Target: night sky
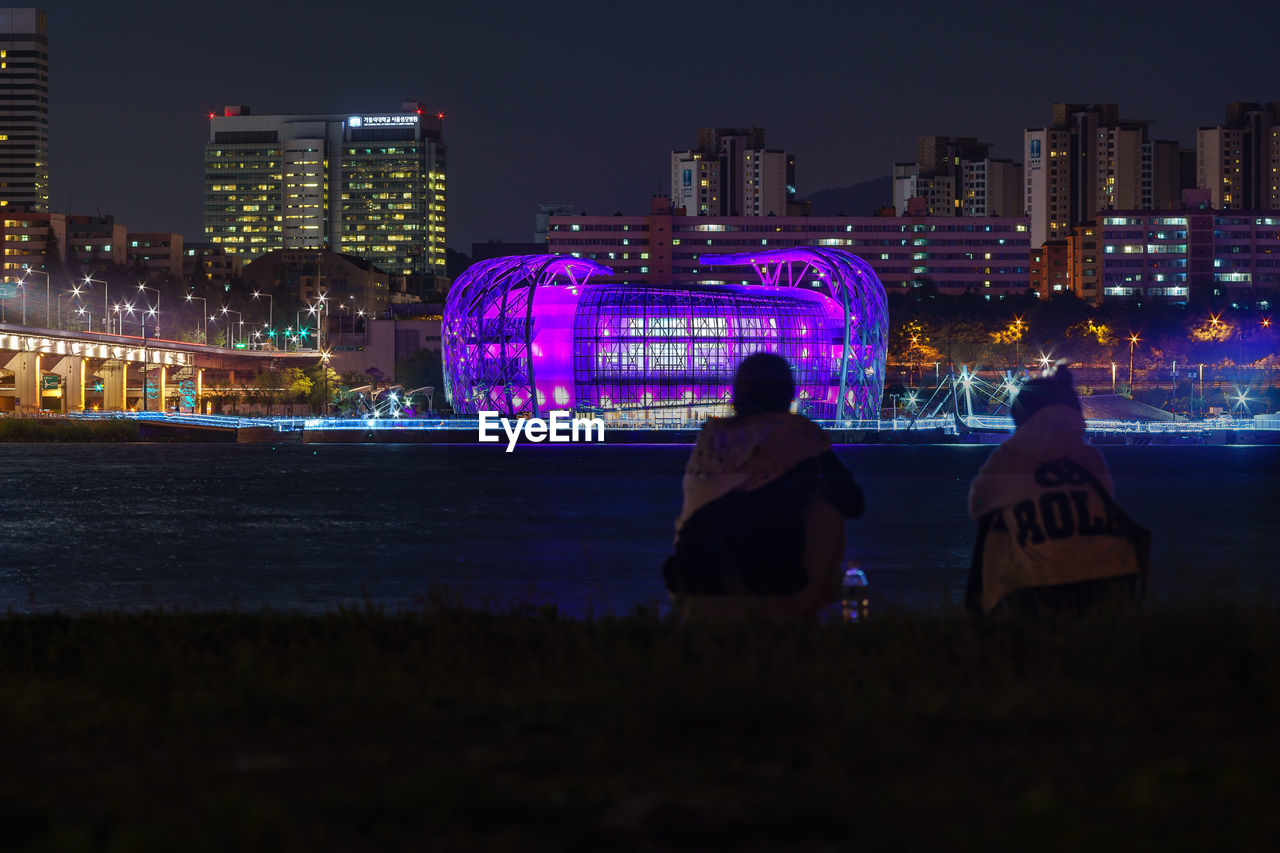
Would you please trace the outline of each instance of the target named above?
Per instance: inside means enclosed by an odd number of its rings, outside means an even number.
[[[887,175],[892,161],[913,160],[918,134],[977,136],[996,145],[992,155],[1020,160],[1021,130],[1048,122],[1053,101],[1120,102],[1122,117],[1154,119],[1153,135],[1193,145],[1195,126],[1221,123],[1225,102],[1280,100],[1274,38],[1280,14],[1268,4],[1180,4],[1097,3],[895,4],[772,2],[666,3],[325,2],[105,3],[74,0],[49,9],[53,209],[110,213],[134,230],[172,230],[202,240],[202,154],[209,111],[227,104],[249,104],[255,113],[388,111],[417,98],[446,114],[445,139],[449,149],[449,246],[469,253],[473,240],[531,240],[535,204],[563,200],[591,213],[646,213],[650,195],[667,187],[670,149],[692,146],[700,126],[764,126],[768,145],[796,153],[800,196]]]

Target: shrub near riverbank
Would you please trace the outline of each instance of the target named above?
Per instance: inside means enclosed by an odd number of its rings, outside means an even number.
[[[11,616],[0,622],[0,715],[7,771],[0,778],[0,822],[9,849],[673,849],[1091,849],[1267,849],[1280,832],[1273,796],[1280,769],[1280,617],[1277,608],[1150,611],[1121,619],[978,626],[960,614],[885,615],[854,626],[684,628],[650,614],[576,621],[542,608],[491,613],[438,601],[405,616],[359,611],[318,615],[168,614]]]
[[[75,420],[48,418],[0,418],[0,442],[113,442],[136,441],[139,437],[138,421],[124,418],[97,420]]]

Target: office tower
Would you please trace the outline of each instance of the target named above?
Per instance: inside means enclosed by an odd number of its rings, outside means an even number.
[[[795,157],[782,150],[765,148],[763,128],[738,129],[705,128],[698,131],[697,148],[675,151],[671,153],[672,205],[685,208],[689,216],[782,216],[787,214],[788,204],[795,200]]]
[[[1280,209],[1280,103],[1247,103],[1235,102],[1227,105],[1224,124],[1216,127],[1202,127],[1197,129],[1197,187],[1209,191],[1212,208],[1249,210]]]
[[[49,209],[48,64],[48,41],[45,11],[33,8],[0,8],[0,211],[15,209],[47,213]]]
[[[1119,118],[1118,104],[1058,104],[1054,105],[1051,126],[1027,129],[1024,133],[1025,155],[1025,210],[1031,221],[1031,245],[1040,246],[1047,240],[1066,240],[1075,226],[1093,220],[1099,211],[1149,209],[1175,202],[1182,188],[1172,184],[1179,179],[1177,144],[1151,140],[1148,133],[1150,121]]]
[[[917,140],[918,158],[914,163],[895,163],[893,167],[893,205],[898,216],[908,215],[908,200],[921,199],[916,205],[929,216],[1014,216],[1022,214],[1021,191],[1022,187],[1021,166],[1009,160],[994,159],[989,156],[990,144],[969,137],[925,136]]]
[[[205,236],[209,242],[249,261],[275,249],[326,249],[366,259],[385,272],[398,276],[445,276],[446,166],[441,114],[430,114],[421,103],[403,103],[399,112],[328,115],[252,115],[248,107],[230,106],[210,117],[210,137],[205,149]]]

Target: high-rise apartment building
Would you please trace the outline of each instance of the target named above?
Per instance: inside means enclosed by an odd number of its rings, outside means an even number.
[[[1197,186],[1210,192],[1210,206],[1219,209],[1253,210],[1258,209],[1280,209],[1280,103],[1249,103],[1235,102],[1227,105],[1224,124],[1216,127],[1200,127],[1197,132]]]
[[[14,209],[38,212],[49,212],[48,43],[45,11],[33,8],[0,8],[0,212]]]
[[[1028,129],[1024,132],[1025,158],[1025,211],[1031,221],[1031,245],[1043,245],[1046,240],[1066,240],[1075,226],[1093,220],[1100,210],[1160,209],[1176,203],[1180,197],[1179,154],[1176,143],[1151,140],[1148,133],[1150,122],[1120,118],[1118,104],[1058,104],[1054,105],[1051,126]]]
[[[274,250],[326,249],[366,259],[388,274],[400,276],[445,276],[446,166],[441,114],[429,114],[421,103],[405,103],[396,113],[331,115],[252,115],[247,107],[225,107],[221,115],[210,115],[210,137],[205,149],[205,235],[208,241],[248,261]]]
[[[966,137],[926,136],[917,140],[918,155],[916,162],[893,164],[893,205],[898,216],[908,215],[908,201],[914,198],[921,199],[925,211],[931,216],[1022,216],[1022,166],[1011,161],[989,158],[990,144]]]
[[[689,216],[787,216],[788,205],[795,198],[795,158],[784,150],[765,149],[764,130],[760,128],[740,129],[699,129],[697,148],[675,151],[671,153],[672,199],[675,206],[684,208]]]

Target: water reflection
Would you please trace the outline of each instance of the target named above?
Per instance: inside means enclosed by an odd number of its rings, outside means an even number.
[[[323,609],[366,602],[408,608],[441,583],[471,602],[521,600],[555,604],[573,614],[625,612],[639,604],[666,604],[659,568],[671,545],[687,446],[524,446],[511,455],[476,446],[365,445],[125,445],[0,445],[6,511],[0,519],[0,605],[13,611],[151,607]],[[1267,530],[1280,508],[1274,477],[1280,470],[1280,447],[1105,447],[1123,505],[1155,533],[1153,595],[1276,600],[1279,586]],[[838,450],[867,494],[867,514],[850,524],[850,555],[866,573],[878,603],[928,606],[961,600],[974,535],[964,510],[969,480],[991,448],[975,446],[856,446]]]

